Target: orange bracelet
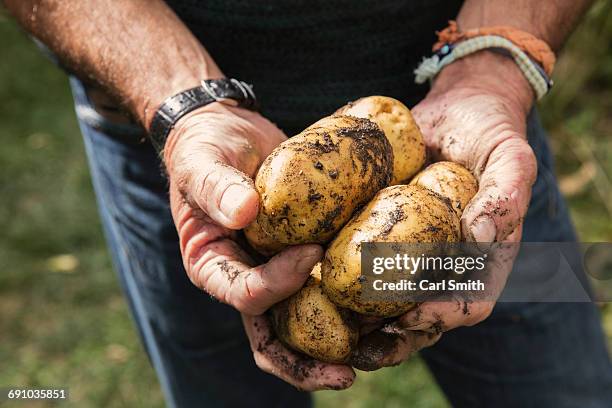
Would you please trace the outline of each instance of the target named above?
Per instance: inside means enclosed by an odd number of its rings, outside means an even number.
[[[547,43],[528,33],[509,26],[496,26],[471,29],[461,33],[456,22],[451,20],[448,27],[441,31],[437,31],[438,38],[438,42],[433,45],[433,52],[437,51],[446,44],[452,44],[476,37],[488,35],[495,35],[505,38],[514,44],[527,54],[532,59],[542,67],[546,74],[550,77],[553,71],[556,59],[555,55]]]

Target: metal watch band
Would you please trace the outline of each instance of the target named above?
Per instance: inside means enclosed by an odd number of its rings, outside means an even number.
[[[164,147],[168,135],[180,118],[192,111],[215,101],[232,106],[237,106],[252,110],[257,110],[257,101],[251,86],[242,81],[231,78],[225,79],[203,80],[200,86],[186,90],[166,99],[158,109],[152,120],[149,131],[149,137],[156,151],[160,153]]]

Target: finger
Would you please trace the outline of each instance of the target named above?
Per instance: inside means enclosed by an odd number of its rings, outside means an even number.
[[[211,218],[180,200],[180,194],[171,186],[170,193],[172,213],[178,233],[184,266],[190,280],[197,286],[222,302],[229,304],[242,312],[256,315],[262,313],[272,305],[298,291],[307,279],[315,264],[319,261],[323,254],[322,248],[317,245],[303,245],[289,247],[273,257],[267,263],[253,267],[253,259],[234,241],[235,233],[218,225]]]
[[[433,301],[426,302],[421,304],[401,317],[398,322],[401,327],[407,330],[414,331],[421,331],[436,334],[440,334],[458,327],[465,326],[472,326],[480,322],[489,316],[495,304],[495,301],[470,301],[466,299],[461,299],[454,301],[443,301],[439,302]]]
[[[479,179],[479,191],[466,207],[462,217],[462,232],[466,241],[483,243],[504,241],[517,227],[522,221],[527,211],[531,193],[531,188],[536,178],[537,168],[535,156],[531,148],[524,139],[517,136],[505,139],[493,149],[482,172],[476,174]]]
[[[297,292],[303,285],[315,265],[323,257],[323,249],[317,245],[301,245],[286,249],[272,258],[266,263],[250,269],[244,277],[244,289],[231,292],[230,300],[238,309],[255,315],[263,313],[271,306]]]
[[[460,298],[450,301],[429,301],[418,304],[415,308],[398,318],[398,325],[408,330],[423,331],[437,334],[448,331],[461,326],[472,326],[485,320],[492,312],[496,302],[505,286],[519,248],[516,242],[520,241],[520,236],[522,232],[522,225],[519,225],[504,243],[497,244],[489,251],[488,256],[486,273],[481,277],[485,286],[485,290],[481,292],[472,292],[462,293]]]
[[[439,340],[442,334],[419,331],[412,331],[401,328],[395,324],[388,324],[381,329],[373,332],[361,338],[358,345],[357,349],[351,358],[351,364],[356,368],[363,371],[373,371],[383,367],[394,366],[399,364],[421,349],[432,345]]]
[[[359,328],[360,336],[363,336],[369,333],[379,329],[387,323],[388,323],[392,320],[373,316],[362,315],[358,315]]]
[[[296,292],[302,287],[314,266],[320,259],[323,253],[322,248],[317,245],[307,245],[291,247],[283,251],[272,258],[265,264],[254,267],[249,266],[246,253],[232,240],[214,241],[207,245],[188,270],[200,287],[204,288],[207,292],[223,302],[231,305],[241,312],[254,315],[261,314],[274,304]]]
[[[259,196],[254,186],[253,180],[245,173],[229,165],[229,161],[218,152],[213,145],[203,144],[197,152],[191,152],[188,157],[183,159],[179,168],[173,173],[181,175],[176,181],[178,189],[191,206],[201,209],[215,221],[226,227],[234,230],[243,228],[254,220],[257,214],[259,203]]]
[[[299,354],[289,350],[275,337],[265,316],[249,316],[243,314],[243,322],[257,366],[264,371],[280,378],[298,388],[305,391],[313,391],[327,389],[341,390],[351,386],[355,378],[355,374],[351,367],[345,365],[324,363]]]
[[[298,291],[308,277],[312,269],[322,256],[322,248],[317,245],[307,245],[290,247],[273,257],[267,263],[251,268],[252,260],[233,240],[225,238],[205,242],[196,234],[193,242],[189,242],[184,246],[183,255],[186,260],[185,266],[189,277],[195,285],[201,288],[220,301],[231,305],[241,312],[256,315],[262,313],[272,305]],[[192,227],[188,223],[185,227]],[[202,230],[209,230],[204,226]]]

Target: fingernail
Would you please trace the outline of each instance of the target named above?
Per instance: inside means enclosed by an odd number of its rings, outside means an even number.
[[[472,239],[477,245],[481,251],[485,252],[490,248],[490,243],[494,242],[496,235],[496,227],[494,221],[490,217],[485,215],[481,215],[472,222],[470,226],[470,235]]]
[[[231,220],[234,216],[236,211],[242,203],[243,198],[250,192],[250,189],[242,185],[238,184],[232,184],[226,188],[221,198],[219,205],[220,210],[227,218]]]

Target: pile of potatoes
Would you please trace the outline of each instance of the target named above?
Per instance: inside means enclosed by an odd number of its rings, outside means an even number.
[[[254,181],[260,196],[260,208],[256,220],[245,229],[245,236],[252,247],[268,257],[290,245],[317,243],[327,247],[323,260],[314,269],[304,287],[297,293],[273,307],[270,312],[273,326],[279,338],[290,347],[321,361],[343,363],[348,361],[359,340],[359,320],[362,315],[386,318],[399,316],[413,307],[413,303],[385,301],[361,301],[361,242],[458,242],[460,238],[460,219],[463,209],[477,191],[477,182],[468,170],[457,164],[449,162],[434,163],[420,171],[426,161],[425,145],[420,131],[407,107],[395,99],[381,96],[371,96],[350,103],[278,146],[262,164]]]

